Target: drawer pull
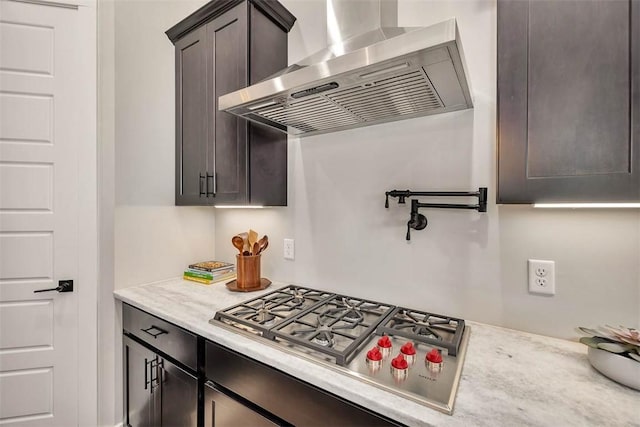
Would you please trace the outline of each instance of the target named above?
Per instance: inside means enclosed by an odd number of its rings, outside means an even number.
[[[152,325],[152,326],[146,329],[140,329],[144,332],[152,336],[154,339],[163,334],[168,334],[168,332],[167,331]]]

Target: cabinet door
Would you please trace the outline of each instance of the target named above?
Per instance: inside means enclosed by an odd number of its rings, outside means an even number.
[[[163,427],[182,427],[197,426],[198,386],[196,378],[170,362],[163,358],[160,365],[161,385],[161,423]]]
[[[175,199],[176,205],[207,205],[211,200],[207,196],[207,178],[206,153],[208,142],[208,123],[207,108],[209,100],[207,93],[207,50],[206,29],[202,27],[191,32],[175,43],[176,85],[176,168]]]
[[[158,415],[159,395],[159,379],[157,375],[158,371],[157,367],[160,360],[156,354],[125,336],[123,339],[124,347],[125,421],[127,426],[136,427],[154,427],[159,425],[161,419]]]
[[[207,163],[213,167],[209,166],[209,173],[214,175],[213,179],[215,191],[214,203],[248,203],[247,162],[247,122],[229,113],[218,111],[218,97],[247,86],[247,4],[242,3],[214,20],[206,26],[207,35],[209,42],[209,83],[213,90],[210,108],[210,138],[215,142],[207,153]]]
[[[640,200],[640,1],[606,0],[586,2],[578,0],[556,1],[520,1],[498,0],[498,203],[517,203],[565,201],[571,202]]]
[[[253,410],[228,396],[216,388],[212,382],[205,383],[205,427],[233,427],[242,426],[263,427],[261,426],[271,427],[277,425]]]

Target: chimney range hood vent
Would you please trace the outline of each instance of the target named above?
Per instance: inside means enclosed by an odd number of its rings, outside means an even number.
[[[405,119],[465,109],[473,107],[455,18],[427,27],[382,27],[337,43],[297,64],[291,66],[266,80],[240,90],[218,97],[219,110],[226,111],[252,121],[266,125],[295,136],[308,136]]]

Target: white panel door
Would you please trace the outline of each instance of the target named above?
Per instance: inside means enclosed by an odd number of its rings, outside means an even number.
[[[88,143],[78,125],[79,110],[88,106],[80,105],[80,91],[95,90],[95,87],[84,87],[77,46],[84,36],[79,32],[78,7],[67,4],[21,2],[0,0],[0,425],[25,426],[73,426],[78,424],[78,324],[79,296],[77,279],[74,292],[62,293],[55,292],[33,293],[39,289],[56,288],[60,280],[77,278],[79,250],[78,219],[79,144]]]

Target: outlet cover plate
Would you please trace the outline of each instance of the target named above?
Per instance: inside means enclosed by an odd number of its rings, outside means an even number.
[[[283,255],[285,259],[292,260],[296,259],[295,258],[295,252],[294,239],[289,239],[285,238],[284,241],[284,251]]]
[[[555,261],[530,259],[528,261],[528,288],[530,293],[545,295],[555,295]]]

